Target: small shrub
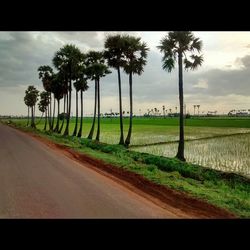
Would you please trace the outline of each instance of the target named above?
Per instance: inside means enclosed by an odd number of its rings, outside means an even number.
[[[154,165],[150,165],[146,168],[151,172],[153,172],[157,170],[157,167]]]

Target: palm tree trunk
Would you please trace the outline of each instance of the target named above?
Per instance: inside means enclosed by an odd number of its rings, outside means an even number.
[[[71,97],[72,81],[70,76],[70,82],[69,91],[68,106],[67,121],[66,127],[64,132],[64,136],[65,136],[69,135],[69,124],[70,120],[71,104]]]
[[[132,71],[129,75],[129,84],[130,100],[130,120],[128,133],[127,137],[125,141],[125,145],[128,147],[130,143],[132,131],[132,125],[133,109],[132,94]]]
[[[37,126],[41,121],[43,117],[44,113],[45,112],[43,112],[39,120],[36,124]]]
[[[49,112],[50,107],[50,103],[48,103],[47,110],[47,117],[48,123],[48,127],[50,126],[49,123],[50,125],[49,117],[50,113]]]
[[[35,119],[35,104],[33,107],[33,120],[34,128],[36,128]]]
[[[120,145],[124,145],[124,141],[123,126],[123,122],[122,107],[122,102],[121,87],[121,82],[120,71],[120,67],[117,68],[118,74],[118,78],[119,94],[119,104],[120,120],[120,139],[119,143]]]
[[[76,119],[74,131],[72,135],[72,136],[76,136],[77,132],[78,122],[78,91],[76,91]]]
[[[46,108],[45,113],[45,121],[44,130],[46,130],[47,126],[47,114],[48,112]]]
[[[54,125],[55,111],[56,102],[55,101],[55,94],[54,96],[54,100],[53,109],[53,113],[52,124],[52,128],[51,128],[53,131]]]
[[[83,92],[81,89],[81,113],[80,126],[79,131],[77,137],[81,138],[82,134],[82,127],[83,113]]]
[[[66,100],[66,96],[64,93],[64,106],[63,119],[61,126],[58,132],[59,133],[61,133],[64,123],[65,117],[64,119],[65,111],[65,106]]]
[[[52,105],[51,107],[52,103],[52,96],[50,91],[50,100],[49,107],[50,105],[49,114],[49,128],[51,131],[52,127],[52,122],[51,118],[52,110]]]
[[[34,113],[34,106],[32,106],[31,109],[32,116],[31,125],[32,128],[36,128],[35,124]]]
[[[90,132],[88,136],[88,139],[92,139],[94,131],[95,122],[96,116],[96,112],[97,96],[97,80],[95,80],[95,96],[94,111],[94,115],[92,125]]]
[[[26,126],[30,125],[29,124],[29,112],[30,108],[28,106],[28,116],[27,125]]]
[[[98,98],[98,124],[97,131],[96,140],[99,141],[100,137],[100,86],[99,79],[98,77],[97,84],[97,88],[98,96],[97,94]]]
[[[33,107],[31,105],[31,125],[30,125],[32,128],[33,124]]]
[[[57,121],[56,126],[54,130],[54,132],[58,132],[59,128],[59,123],[60,109],[60,99],[57,99],[58,112],[56,113],[58,113],[57,116]]]
[[[179,127],[179,140],[178,151],[176,157],[182,161],[185,161],[184,152],[184,126],[183,107],[184,100],[183,93],[183,77],[182,58],[182,53],[179,53],[178,56],[179,74],[179,96],[180,108]]]

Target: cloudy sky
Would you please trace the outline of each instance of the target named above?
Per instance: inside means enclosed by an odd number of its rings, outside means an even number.
[[[220,113],[227,113],[232,109],[250,109],[250,32],[194,32],[203,42],[204,63],[197,71],[184,72],[184,81],[185,101],[187,109],[192,115],[194,104],[200,104],[200,112],[214,111],[216,110]],[[0,32],[0,115],[26,115],[27,109],[23,102],[24,92],[28,85],[34,85],[42,91],[42,83],[38,77],[37,68],[41,65],[51,65],[54,54],[59,48],[68,43],[76,44],[84,53],[91,49],[102,50],[106,34],[111,32]],[[174,110],[178,103],[178,74],[177,69],[170,73],[162,70],[161,54],[156,47],[167,32],[130,32],[136,36],[140,36],[147,44],[150,50],[144,72],[141,76],[134,76],[133,87],[134,112],[143,114],[149,109],[156,107],[161,110],[163,104],[168,109]],[[118,111],[118,97],[117,72],[112,68],[112,73],[101,80],[101,112]],[[90,88],[84,95],[85,114],[90,115],[93,111],[94,84],[89,82]],[[128,76],[122,73],[122,89],[124,110],[129,110],[128,87]],[[73,113],[75,109],[75,98],[73,94]]]

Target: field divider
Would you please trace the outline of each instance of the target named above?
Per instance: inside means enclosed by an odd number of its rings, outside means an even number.
[[[185,139],[185,142],[190,142],[194,141],[207,140],[218,138],[222,138],[226,137],[235,136],[241,135],[250,134],[250,132],[244,132],[242,133],[225,134],[206,137],[191,139]],[[130,148],[142,147],[149,146],[171,144],[178,143],[179,141],[180,140],[176,140],[172,141],[162,142],[149,143],[145,144],[142,144],[132,145],[128,147]]]

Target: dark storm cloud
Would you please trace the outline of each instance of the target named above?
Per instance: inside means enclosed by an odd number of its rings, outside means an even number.
[[[44,64],[49,64],[51,60],[52,55],[52,51],[57,47],[52,44],[48,44],[41,40],[39,40],[32,35],[34,34],[27,32],[10,32],[10,40],[0,40],[0,74],[1,78],[0,83],[0,87],[4,86],[15,87],[22,84],[28,84],[38,81],[37,74],[37,69],[39,65]]]
[[[70,43],[72,39],[76,42],[84,42],[85,47],[96,46],[100,48],[101,44],[97,37],[97,32],[39,32],[41,33],[33,32],[12,32],[6,33],[0,32],[0,87],[16,87],[23,84],[33,84],[41,82],[38,78],[37,69],[40,65],[48,64],[51,65],[53,56],[56,51],[66,43]]]
[[[185,94],[192,95],[202,95],[204,97],[214,96],[241,95],[248,96],[250,92],[250,86],[249,82],[250,76],[250,56],[246,55],[245,57],[237,59],[244,67],[240,69],[231,69],[231,67],[227,67],[227,69],[213,69],[199,73],[199,71],[184,71],[184,86]],[[178,97],[178,73],[177,68],[170,73],[163,70],[162,67],[161,54],[150,50],[148,57],[148,62],[144,69],[144,71],[141,76],[133,75],[133,92],[135,101],[142,102],[163,102],[171,98]],[[103,95],[117,95],[117,74],[115,70],[112,70],[112,74],[103,79]],[[128,76],[122,73],[123,93],[128,93]]]
[[[192,94],[196,94],[201,93],[210,96],[220,96],[234,94],[239,95],[248,96],[250,92],[250,86],[249,82],[250,76],[250,56],[247,55],[237,60],[244,66],[239,69],[213,69],[202,73],[186,74],[186,93]],[[198,82],[202,80],[207,83],[207,88],[202,88],[196,87]]]

